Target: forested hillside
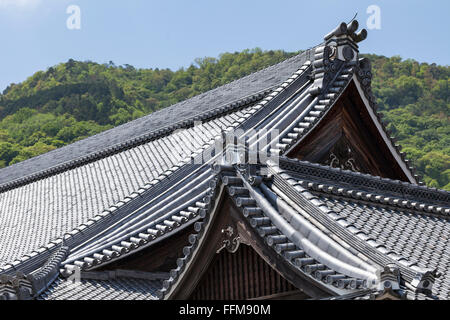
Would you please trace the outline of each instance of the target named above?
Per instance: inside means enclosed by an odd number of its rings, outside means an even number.
[[[76,141],[186,99],[281,61],[295,54],[282,51],[263,51],[256,49],[235,53],[226,53],[217,58],[197,59],[190,67],[176,71],[165,69],[136,69],[130,65],[116,66],[111,62],[107,65],[88,62],[69,61],[36,73],[21,84],[10,85],[0,96],[0,168],[26,159]],[[403,61],[398,57],[389,58],[373,55],[366,55],[372,60],[374,76],[374,91],[380,108],[389,124],[390,128],[428,185],[450,190],[450,138],[449,67],[417,62],[412,60]]]

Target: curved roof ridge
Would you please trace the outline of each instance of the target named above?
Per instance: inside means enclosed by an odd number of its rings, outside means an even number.
[[[267,213],[272,205],[265,192],[262,188],[263,184],[262,177],[254,176],[246,176],[236,171],[237,176],[241,181],[235,182],[226,180],[230,176],[224,175],[226,181],[222,182],[227,184],[229,193],[236,205],[252,226],[265,241],[271,247],[290,264],[316,281],[322,282],[329,288],[334,287],[333,290],[340,289],[347,289],[352,290],[364,288],[371,285],[371,281],[376,274],[370,275],[377,268],[368,264],[364,267],[364,261],[351,260],[357,257],[346,251],[347,249],[334,242],[334,239],[328,238],[307,221],[302,222],[296,221],[303,226],[301,228],[294,227],[292,221],[288,222],[296,231],[296,237],[288,233],[286,227],[283,231]],[[233,195],[233,190],[236,186],[246,188],[249,193],[248,199],[252,199],[253,201],[246,200],[242,195]],[[329,240],[329,247],[336,245],[335,250],[343,250],[338,254],[334,254],[324,249],[322,242],[326,242]],[[276,199],[277,206],[283,206],[293,213],[295,209],[281,199]],[[257,200],[256,193],[251,189],[257,187],[261,190],[261,199]],[[258,203],[262,198],[266,199],[269,207],[265,207],[263,203]],[[283,216],[289,214],[285,212],[281,214],[286,221],[291,220]],[[291,219],[295,220],[299,217],[294,215]],[[305,235],[298,236],[303,233],[300,229],[304,229]],[[315,241],[311,234],[316,234]],[[304,237],[305,241],[297,241]],[[261,183],[256,182],[261,177]],[[266,224],[264,219],[269,219]]]
[[[442,202],[450,202],[450,192],[445,190],[418,185],[407,182],[381,177],[359,172],[337,168],[301,160],[289,158],[282,156],[279,160],[279,167],[303,175],[311,176],[312,179],[316,178],[324,178],[326,177],[317,176],[318,171],[328,172],[326,179],[334,181],[338,184],[351,184],[362,187],[362,179],[372,183],[373,185],[371,189],[376,189],[385,192],[392,192],[392,191],[383,187],[389,186],[399,188],[397,192],[408,196],[408,190],[420,192],[420,197],[428,200]],[[341,178],[343,175],[351,179],[350,182],[343,182]],[[301,170],[301,168],[307,169],[311,171]],[[322,179],[321,183],[325,183]]]

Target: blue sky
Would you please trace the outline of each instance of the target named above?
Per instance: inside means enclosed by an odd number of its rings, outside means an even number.
[[[448,37],[450,26],[449,18],[450,0],[409,1],[391,0],[318,0],[312,1],[290,0],[167,0],[163,1],[141,0],[0,0],[0,92],[11,82],[21,82],[38,70],[42,70],[71,58],[78,60],[90,60],[102,63],[113,61],[117,64],[130,64],[137,67],[148,68],[152,67],[177,69],[191,64],[195,58],[209,56],[217,57],[220,53],[239,51],[246,48],[279,49],[290,51],[305,49],[320,43],[324,35],[342,21],[348,22],[357,11],[361,27],[366,27],[369,16],[366,9],[371,5],[377,5],[381,11],[381,29],[369,30],[369,38],[360,45],[363,53],[374,53],[388,56],[399,55],[404,58],[412,58],[421,62],[433,62],[443,65],[449,65],[450,47]],[[69,5],[78,5],[81,10],[81,30],[69,30],[65,24],[69,16],[66,12]]]

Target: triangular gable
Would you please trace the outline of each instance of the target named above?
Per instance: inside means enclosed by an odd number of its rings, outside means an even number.
[[[300,297],[305,298],[330,296],[330,292],[294,275],[287,265],[277,258],[275,253],[254,230],[243,214],[241,209],[230,195],[230,188],[219,182],[216,191],[218,197],[208,213],[204,213],[204,220],[200,221],[195,228],[196,232],[190,237],[190,243],[183,250],[184,256],[177,261],[177,267],[170,271],[171,278],[165,281],[160,297],[166,299],[264,299],[274,297]],[[233,177],[225,178],[226,184],[228,179],[234,184]]]
[[[330,110],[307,136],[290,150],[287,155],[289,157],[330,166],[402,181],[414,182],[413,177],[398,155],[396,150],[392,148],[390,140],[386,140],[387,136],[378,123],[374,121],[357,88],[357,80],[351,82]]]
[[[419,179],[405,157],[405,153],[400,152],[401,147],[395,144],[381,120],[381,116],[376,111],[375,99],[371,90],[372,71],[370,61],[366,58],[360,58],[357,43],[365,39],[367,32],[363,29],[357,34],[358,23],[354,21],[350,24],[343,23],[325,37],[325,42],[315,49],[314,60],[312,64],[311,79],[312,84],[306,89],[309,96],[308,106],[302,109],[300,117],[295,119],[290,126],[290,130],[283,132],[280,141],[272,151],[278,154],[324,164],[417,184]]]
[[[216,254],[208,269],[204,273],[197,286],[189,298],[191,300],[215,300],[280,299],[304,299],[310,297],[298,289],[285,279],[260,257],[258,253],[249,245],[242,244],[234,251],[222,250]]]

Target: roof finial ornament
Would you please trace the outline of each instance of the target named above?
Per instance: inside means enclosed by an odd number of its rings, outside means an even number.
[[[359,26],[359,22],[355,19],[357,15],[357,13],[354,18],[348,23],[343,22],[339,25],[332,31],[325,36],[323,40],[328,41],[334,38],[338,38],[342,40],[346,38],[356,43],[363,41],[367,36],[367,29],[362,29],[358,32],[356,32]]]
[[[357,43],[365,39],[367,35],[367,31],[363,29],[356,34],[359,24],[356,18],[357,12],[355,16],[349,23],[342,22],[333,30],[324,37],[325,43],[315,49],[314,61],[313,63],[314,85],[309,89],[309,93],[314,96],[320,95],[323,89],[329,85],[336,74],[340,70],[345,67],[352,67],[358,65],[359,52]]]
[[[412,279],[411,284],[416,290],[416,292],[422,292],[426,294],[431,294],[433,285],[435,281],[435,278],[439,278],[441,275],[438,271],[437,269],[433,270],[428,270],[422,273],[423,272],[418,272],[415,276],[413,280]]]
[[[358,43],[366,39],[368,34],[366,29],[362,29],[357,33],[355,34],[354,39],[355,42]]]
[[[344,22],[342,22],[342,23],[324,37],[325,42],[326,41],[334,37],[338,37],[342,35],[346,34],[347,30],[347,24]]]

